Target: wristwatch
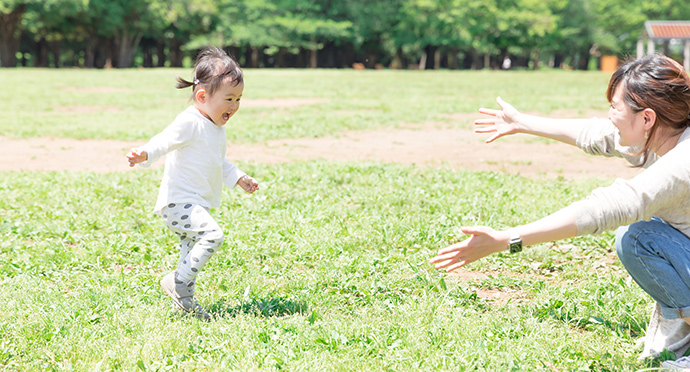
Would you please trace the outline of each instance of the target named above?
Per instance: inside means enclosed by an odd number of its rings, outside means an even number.
[[[523,247],[522,243],[522,239],[518,233],[514,230],[510,229],[512,230],[509,230],[510,235],[509,248],[509,252],[512,254],[516,253],[521,252]]]

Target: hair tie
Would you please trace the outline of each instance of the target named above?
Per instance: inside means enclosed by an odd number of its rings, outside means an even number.
[[[196,70],[194,70],[193,79],[193,84],[194,86],[199,85],[200,82],[198,78],[197,80],[197,75]]]

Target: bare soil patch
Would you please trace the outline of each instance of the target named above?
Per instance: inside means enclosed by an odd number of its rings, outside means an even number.
[[[377,161],[393,163],[414,164],[425,167],[448,167],[456,170],[493,171],[526,176],[579,178],[588,177],[629,178],[640,172],[629,167],[624,160],[589,156],[575,148],[564,144],[525,142],[517,138],[507,139],[490,144],[483,143],[483,137],[465,129],[439,128],[418,129],[384,129],[372,131],[356,131],[346,132],[336,137],[270,140],[262,144],[229,144],[227,157],[233,161],[264,163],[274,164],[284,162],[322,159],[330,161]],[[0,144],[4,150],[0,154],[0,170],[81,170],[97,172],[125,171],[129,169],[124,154],[132,147],[140,146],[144,142],[133,142],[106,140],[80,140],[60,138],[45,138],[13,139],[0,136]],[[162,166],[162,160],[156,166]]]
[[[559,143],[536,141],[520,135],[500,139],[493,144],[485,144],[486,135],[475,134],[470,128],[472,123],[480,114],[446,114],[451,120],[468,122],[467,128],[449,128],[447,123],[431,122],[415,127],[401,123],[401,128],[389,128],[365,131],[347,131],[335,136],[319,138],[280,139],[258,144],[229,143],[227,157],[233,161],[275,164],[285,162],[323,159],[336,162],[359,161],[372,161],[394,163],[413,164],[423,167],[444,167],[458,170],[493,171],[526,176],[581,178],[587,177],[630,178],[641,171],[629,167],[624,160],[589,156],[577,148]],[[0,136],[0,144],[4,150],[0,154],[0,170],[57,170],[105,172],[126,171],[130,169],[124,155],[132,147],[140,146],[145,142],[135,142],[104,140],[81,140],[57,138],[12,139]],[[250,105],[279,107],[320,102],[324,99],[302,99],[252,100]],[[93,106],[67,106],[61,109],[88,112],[97,109]],[[552,113],[557,117],[572,117],[575,113],[565,112]],[[160,161],[155,166],[161,167],[164,162]]]

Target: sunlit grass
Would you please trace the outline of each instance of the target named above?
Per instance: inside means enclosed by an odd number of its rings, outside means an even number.
[[[611,180],[552,180],[377,163],[332,163],[317,161],[274,165],[254,163],[237,164],[262,183],[255,196],[226,188],[221,206],[212,212],[226,233],[226,241],[199,277],[198,298],[217,320],[207,323],[174,315],[157,282],[174,267],[178,257],[174,237],[151,212],[162,170],[104,174],[81,172],[0,172],[0,302],[0,369],[12,371],[342,370],[631,371],[660,365],[658,361],[638,362],[636,340],[643,335],[652,301],[629,277],[615,257],[611,233],[534,246],[519,255],[497,254],[469,266],[456,276],[437,272],[427,263],[437,250],[463,237],[459,226],[479,224],[502,228],[537,219],[581,198]],[[431,121],[461,128],[469,124],[443,115],[475,112],[479,106],[494,106],[497,94],[524,110],[540,112],[606,110],[603,92],[608,76],[597,72],[538,71],[534,72],[291,70],[251,70],[246,70],[245,101],[276,98],[321,98],[319,103],[278,108],[245,106],[229,124],[228,137],[236,142],[258,142],[270,139],[337,135],[344,130],[419,125]],[[3,69],[0,75],[8,88],[0,92],[7,109],[0,111],[0,135],[14,137],[47,136],[144,141],[166,126],[187,105],[188,92],[174,90],[174,75],[190,75],[189,70],[67,70]]]
[[[470,121],[453,121],[443,115],[458,113],[474,113],[481,106],[496,107],[495,99],[498,94],[518,107],[547,114],[555,110],[573,110],[574,114],[591,110],[604,111],[607,107],[604,93],[608,75],[599,72],[529,71],[496,72],[486,71],[413,71],[295,70],[247,69],[243,100],[295,98],[322,98],[321,102],[283,107],[253,107],[248,104],[228,123],[228,137],[235,142],[254,142],[277,138],[318,137],[332,135],[348,129],[371,129],[384,126],[417,125],[431,121],[466,127]],[[192,72],[184,69],[78,70],[14,69],[0,71],[0,78],[9,89],[0,92],[0,101],[4,102],[6,109],[0,111],[0,135],[24,137],[43,136],[132,140],[146,140],[170,123],[189,103],[190,89],[181,91],[174,88],[176,76],[188,77]]]
[[[26,370],[166,370],[285,369],[294,370],[546,370],[553,369],[634,370],[637,365],[635,340],[643,334],[650,300],[627,276],[619,263],[599,265],[611,249],[611,234],[576,240],[568,251],[537,246],[521,255],[498,254],[468,267],[484,275],[470,281],[436,272],[426,263],[436,250],[460,237],[459,225],[485,223],[499,227],[533,219],[581,197],[602,181],[533,180],[494,174],[422,169],[410,166],[310,162],[272,166],[245,164],[241,166],[264,182],[262,191],[253,196],[226,189],[223,205],[213,212],[228,236],[223,250],[217,253],[200,276],[198,291],[201,302],[217,317],[211,324],[169,314],[169,302],[157,287],[160,277],[174,267],[177,254],[173,237],[150,211],[160,171],[107,174],[6,172],[1,174],[0,230],[5,238],[0,243],[1,300],[5,305],[0,318],[0,361],[7,369]],[[483,289],[498,297],[477,296]]]

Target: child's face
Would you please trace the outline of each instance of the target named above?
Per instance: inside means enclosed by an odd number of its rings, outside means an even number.
[[[229,79],[226,83],[222,84],[218,90],[211,96],[207,95],[206,94],[204,102],[201,102],[199,108],[201,112],[218,126],[222,126],[238,111],[240,104],[240,99],[242,95],[244,87],[243,82],[235,87]]]

